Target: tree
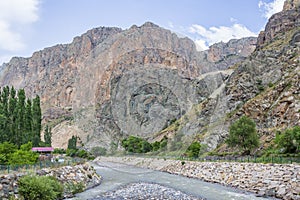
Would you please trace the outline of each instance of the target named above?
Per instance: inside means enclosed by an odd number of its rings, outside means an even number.
[[[38,96],[37,95],[35,99],[33,99],[32,108],[32,126],[33,140],[33,144],[34,146],[38,146],[41,140],[40,138],[41,128],[41,122],[42,118],[40,104],[40,97]]]
[[[26,98],[24,89],[20,89],[18,92],[18,97],[17,101],[16,114],[15,130],[17,141],[17,145],[19,146],[24,143],[26,143],[25,138],[24,131],[25,133],[25,104]]]
[[[37,160],[39,156],[37,153],[31,151],[32,145],[32,144],[30,141],[29,143],[21,145],[20,149],[12,153],[9,158],[8,163],[12,165],[17,164],[32,164],[36,163]]]
[[[52,136],[51,129],[47,126],[49,125],[47,125],[44,132],[44,137],[45,145],[51,147],[52,145]]]
[[[32,125],[32,103],[30,99],[27,99],[27,101],[25,107],[25,112],[24,117],[25,119],[24,130],[25,128],[24,133],[24,138],[23,136],[24,142],[22,143],[26,143],[30,141],[33,142],[33,138]]]
[[[201,144],[198,142],[196,141],[192,143],[188,148],[185,153],[186,153],[188,157],[193,158],[197,158],[199,157],[199,153],[201,148]]]
[[[16,123],[16,106],[17,102],[16,97],[16,91],[13,86],[10,91],[10,95],[8,109],[8,115],[9,113],[8,120],[8,126],[9,136],[10,142],[11,142],[20,146],[20,144],[18,136],[16,134],[15,121]]]
[[[293,127],[295,128],[288,129],[281,133],[276,134],[275,142],[280,150],[284,153],[295,153],[300,152],[300,127],[298,126]]]
[[[16,145],[15,145],[11,143],[5,142],[1,144],[0,145],[0,164],[8,164],[8,160],[9,160],[11,154],[15,152],[18,149]]]
[[[251,150],[252,150],[257,147],[258,147],[259,143],[258,134],[257,136],[256,126],[253,120],[245,116],[243,116],[235,122],[230,126],[229,132],[229,136],[226,142],[230,147],[239,147],[242,151],[243,149],[243,154],[250,154]]]
[[[73,134],[72,139],[71,137],[68,141],[68,149],[71,149],[76,150],[77,148],[77,136],[74,136]]]
[[[152,145],[150,143],[143,139],[138,137],[133,136],[129,136],[129,137],[123,140],[122,141],[122,145],[125,149],[126,151],[134,153],[146,153],[150,151],[152,151]]]

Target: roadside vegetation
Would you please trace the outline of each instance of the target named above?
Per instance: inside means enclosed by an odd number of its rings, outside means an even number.
[[[161,141],[156,141],[150,144],[146,139],[135,136],[130,136],[122,140],[122,145],[125,154],[133,155],[154,156],[175,158],[184,159],[193,159],[205,161],[206,160],[224,160],[244,162],[276,162],[280,163],[285,162],[300,162],[300,127],[296,126],[281,132],[278,131],[275,138],[271,141],[271,145],[266,149],[260,150],[259,136],[257,131],[255,122],[248,117],[243,116],[233,122],[229,129],[229,134],[227,138],[223,143],[226,147],[226,151],[220,151],[217,149],[209,152],[206,145],[199,142],[200,140],[195,138],[195,140],[190,142],[190,145],[185,144],[182,139],[183,135],[177,133],[171,138],[164,137]]]

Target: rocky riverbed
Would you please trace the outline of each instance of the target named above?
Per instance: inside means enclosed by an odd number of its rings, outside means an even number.
[[[133,199],[138,200],[142,200],[146,199],[153,200],[166,200],[164,199],[173,200],[200,200],[204,199],[202,198],[187,194],[169,187],[164,186],[159,184],[151,183],[139,182],[141,183],[133,183],[129,184],[117,189],[117,190],[107,192],[102,195],[100,195],[96,198],[90,200],[109,200],[113,199],[124,200],[129,200]]]
[[[103,162],[113,162],[124,163],[131,165],[148,168],[152,169],[199,179],[206,181],[229,186],[247,191],[256,193],[259,196],[268,196],[283,199],[291,199],[300,200],[300,164],[263,164],[257,163],[213,162],[197,162],[187,161],[183,162],[175,160],[169,160],[153,158],[120,157],[102,157],[97,160]]]

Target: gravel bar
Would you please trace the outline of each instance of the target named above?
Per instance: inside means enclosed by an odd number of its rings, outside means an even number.
[[[89,199],[92,200],[133,200],[131,199],[140,200],[148,199],[151,200],[167,200],[165,199],[172,200],[202,200],[205,198],[202,198],[187,194],[169,187],[154,183],[150,183],[140,182],[138,183],[134,183],[128,184],[117,189],[113,191],[110,191],[96,197],[97,198]]]

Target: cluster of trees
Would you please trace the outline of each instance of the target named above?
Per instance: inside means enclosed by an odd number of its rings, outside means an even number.
[[[77,148],[78,139],[80,143],[81,142],[79,137],[73,135],[68,141],[68,147],[66,151],[66,154],[71,157],[77,157],[89,159],[91,160],[95,158],[92,154],[87,151],[86,150]]]
[[[10,88],[7,86],[0,90],[0,143],[7,142],[17,145],[19,147],[23,144],[30,142],[35,146],[39,146],[41,140],[40,136],[41,128],[41,117],[40,99],[37,95],[33,100],[26,98],[24,88],[17,91],[12,87]]]
[[[125,149],[127,151],[131,153],[145,153],[153,151],[158,151],[158,150],[166,148],[168,139],[165,136],[161,141],[157,141],[153,143],[149,143],[149,142],[142,138],[137,137],[133,136],[129,136],[129,137],[122,140],[121,144]]]
[[[229,136],[226,142],[230,147],[237,147],[245,154],[250,154],[251,151],[259,146],[259,138],[257,133],[256,126],[255,122],[251,119],[245,116],[243,116],[240,118],[230,126],[229,132]],[[274,145],[269,149],[267,151],[268,155],[271,151],[272,154],[295,154],[300,153],[300,129],[299,125],[294,127],[286,130],[282,132],[277,132],[276,137],[274,141]]]
[[[3,165],[30,164],[35,164],[38,159],[39,155],[36,153],[31,151],[32,145],[31,141],[26,144],[21,145],[21,146],[19,149],[17,145],[9,143],[10,142],[5,142],[1,144],[0,145],[0,164]]]

